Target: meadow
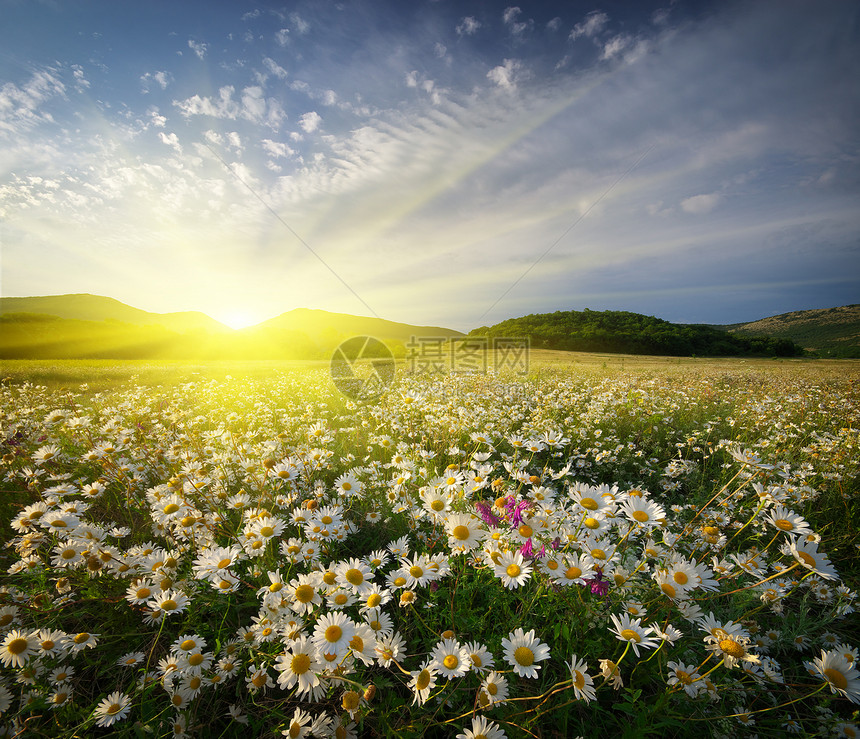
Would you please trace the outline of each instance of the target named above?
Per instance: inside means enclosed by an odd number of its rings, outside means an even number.
[[[383,396],[358,403],[338,393],[323,362],[4,362],[0,401],[3,425],[0,578],[0,726],[4,736],[239,737],[621,737],[860,736],[857,591],[860,574],[860,363],[854,361],[691,359],[533,352],[529,374],[410,374],[402,369]]]

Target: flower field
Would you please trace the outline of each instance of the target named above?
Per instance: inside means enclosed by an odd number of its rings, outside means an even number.
[[[6,736],[548,737],[637,736],[858,736],[860,620],[854,610],[860,570],[860,376],[855,365],[725,363],[607,370],[537,363],[531,375],[401,375],[377,402],[355,403],[337,393],[325,368],[273,367],[270,372],[214,378],[191,374],[169,384],[132,378],[105,386],[43,384],[16,376],[1,384],[2,450],[0,627],[0,725]]]

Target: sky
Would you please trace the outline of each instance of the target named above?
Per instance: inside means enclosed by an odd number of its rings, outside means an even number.
[[[860,4],[841,0],[708,2],[659,0],[567,2],[470,0],[304,0],[276,3],[245,0],[0,0],[0,291],[5,297],[93,292],[154,312],[198,310],[238,328],[301,306],[465,330],[528,314],[567,310],[626,310],[684,323],[739,323],[785,312],[860,303]]]

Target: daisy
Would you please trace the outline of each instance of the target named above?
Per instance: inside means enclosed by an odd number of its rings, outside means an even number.
[[[438,672],[449,680],[456,677],[461,677],[469,672],[471,662],[467,651],[454,638],[447,638],[437,644],[431,652],[431,664]]]
[[[322,654],[334,654],[340,657],[344,656],[349,649],[349,643],[355,634],[355,627],[352,621],[341,612],[337,611],[321,617],[315,627],[312,639],[314,645]]]
[[[275,686],[265,666],[261,667],[252,664],[249,672],[246,677],[246,688],[253,694],[261,690],[264,691]]]
[[[67,686],[58,687],[49,697],[48,701],[52,710],[54,710],[70,702],[73,690]],[[0,713],[2,713],[2,705],[0,705]]]
[[[472,724],[471,729],[466,729],[462,732],[456,735],[456,739],[506,739],[506,735],[499,725],[481,716],[477,716],[472,719]]]
[[[792,556],[804,567],[827,579],[839,579],[836,571],[826,556],[822,553],[818,552],[818,543],[791,539],[787,548],[783,547],[781,551]]]
[[[593,678],[587,674],[587,665],[584,660],[579,660],[575,654],[571,656],[571,662],[566,664],[570,671],[575,697],[578,700],[592,701],[596,699],[596,693],[593,683]]]
[[[412,559],[403,559],[400,564],[401,566],[399,571],[405,576],[405,587],[410,589],[423,586],[436,578],[435,572],[429,568],[429,563],[426,557],[420,554],[416,554]]]
[[[501,704],[507,701],[509,690],[507,679],[502,674],[495,671],[491,671],[486,675],[481,684],[481,693],[479,697],[479,702],[482,695],[486,706],[497,704]]]
[[[803,535],[812,533],[812,530],[808,523],[803,517],[780,505],[776,505],[772,510],[765,518],[767,522],[779,530],[788,534]]]
[[[594,575],[594,564],[590,557],[586,555],[581,555],[575,552],[572,552],[564,555],[562,566],[551,575],[554,582],[560,585],[585,585],[585,581]]]
[[[471,670],[480,674],[482,674],[494,668],[494,657],[487,647],[477,642],[472,642],[465,645],[466,652],[469,656],[471,664]]]
[[[142,662],[145,653],[137,651],[139,652],[130,652],[124,655],[117,660],[116,664],[123,667],[134,666]]]
[[[451,513],[445,521],[445,527],[448,534],[448,543],[450,550],[454,553],[472,550],[479,546],[487,534],[487,531],[481,528],[482,523],[481,519],[468,513]]]
[[[627,614],[623,614],[620,618],[610,613],[610,617],[616,628],[610,630],[619,640],[628,642],[633,648],[634,653],[639,657],[639,647],[650,649],[656,647],[659,642],[652,635],[654,631],[653,627],[641,625],[641,617],[633,620]]]
[[[371,665],[374,661],[374,657],[376,642],[375,634],[370,627],[363,623],[359,623],[355,625],[355,633],[349,642],[350,651],[352,655],[366,665]]]
[[[655,526],[662,526],[665,522],[666,514],[664,509],[656,503],[639,497],[628,497],[620,506],[622,512],[637,526],[647,528],[652,528]]]
[[[420,670],[411,672],[411,678],[407,686],[414,691],[413,704],[423,705],[428,698],[431,690],[435,687],[437,672],[435,668],[431,664],[429,659],[425,661]]]
[[[26,632],[15,629],[8,633],[0,647],[0,663],[7,667],[24,667],[28,660],[39,649],[39,632]]]
[[[296,708],[292,716],[288,722],[288,728],[282,731],[282,735],[294,739],[299,739],[311,735],[310,727],[307,725],[311,723],[312,719],[310,714],[300,708]],[[321,735],[314,733],[314,736]]]
[[[93,715],[96,719],[96,725],[100,727],[108,727],[119,721],[123,720],[127,717],[130,710],[131,698],[118,690],[108,696],[99,703],[95,710]]]
[[[290,608],[297,613],[302,614],[309,613],[316,606],[321,604],[322,600],[317,588],[319,581],[317,576],[306,574],[300,574],[298,578],[291,580],[286,591],[291,598]],[[274,583],[267,588],[271,591]]]
[[[497,578],[501,579],[503,585],[507,588],[513,590],[523,585],[526,581],[530,579],[532,567],[526,563],[522,555],[519,551],[515,552],[508,551],[501,554],[499,563],[494,566],[494,573]]]
[[[38,633],[39,647],[40,654],[43,656],[61,659],[65,656],[66,652],[64,646],[67,636],[64,631],[57,630],[43,629]]]
[[[375,642],[375,650],[377,662],[380,666],[387,667],[403,653],[406,647],[406,643],[399,632],[392,632],[378,635]]]
[[[373,575],[368,565],[361,560],[353,558],[339,565],[336,569],[337,582],[346,588],[351,588],[355,593],[360,593],[370,587],[373,577]]]
[[[520,627],[514,631],[510,633],[508,637],[501,640],[505,659],[513,668],[517,675],[530,678],[537,678],[540,665],[534,664],[550,657],[550,651],[548,646],[535,637],[533,629],[526,633]]]
[[[829,683],[831,692],[840,694],[853,703],[860,703],[860,672],[853,667],[853,662],[849,661],[843,653],[837,650],[822,651],[820,657],[804,663],[811,674],[817,673]]]
[[[704,686],[695,666],[685,664],[681,662],[667,661],[667,669],[669,672],[668,682],[669,686],[680,685],[687,694],[691,697],[696,697],[700,689]]]
[[[161,618],[182,613],[187,607],[189,600],[185,594],[177,590],[168,589],[146,603],[152,612],[152,618],[159,622]]]

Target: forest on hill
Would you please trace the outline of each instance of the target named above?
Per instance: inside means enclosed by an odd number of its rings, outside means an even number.
[[[493,326],[474,329],[469,335],[493,338],[505,336],[529,337],[532,347],[573,351],[663,355],[674,356],[764,356],[795,357],[804,355],[803,347],[786,338],[739,336],[710,326],[697,324],[677,324],[658,318],[625,311],[586,311],[558,311],[551,313],[529,315],[504,321]]]

